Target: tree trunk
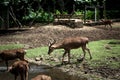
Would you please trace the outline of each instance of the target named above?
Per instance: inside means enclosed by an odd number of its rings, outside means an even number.
[[[9,28],[9,7],[7,6],[3,6],[1,7],[0,8],[0,13],[1,17],[0,18],[1,24],[0,25],[0,29],[5,29],[5,30]]]

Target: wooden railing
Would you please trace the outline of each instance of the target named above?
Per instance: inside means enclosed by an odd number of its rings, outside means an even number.
[[[53,24],[58,25],[64,25],[68,26],[72,28],[81,27],[83,27],[83,22],[81,20],[83,15],[79,15],[65,14],[58,14],[60,15],[56,14],[58,15],[55,14],[54,16],[54,20]]]
[[[55,14],[54,17],[54,19],[59,19],[57,20],[62,19],[82,19],[83,15],[78,15],[66,14]]]

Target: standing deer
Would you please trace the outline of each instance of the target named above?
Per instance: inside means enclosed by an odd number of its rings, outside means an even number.
[[[29,63],[25,61],[20,60],[15,62],[9,67],[8,72],[12,73],[15,77],[15,80],[17,80],[17,77],[20,75],[21,80],[28,80],[28,73],[29,67]]]
[[[13,60],[17,58],[19,58],[21,60],[25,60],[24,57],[26,53],[26,51],[22,48],[18,49],[14,49],[8,50],[4,50],[0,52],[0,58],[4,61],[5,61],[7,68],[8,71],[8,62],[9,60]]]
[[[92,58],[90,51],[86,46],[86,45],[89,41],[90,40],[86,37],[69,37],[64,39],[60,42],[59,43],[55,43],[57,42],[55,41],[51,43],[49,43],[49,48],[48,52],[49,56],[51,52],[53,52],[54,49],[64,49],[65,51],[62,57],[62,63],[63,65],[64,57],[68,52],[68,63],[70,63],[70,50],[72,49],[76,49],[80,47],[81,47],[84,54],[83,59],[85,58],[86,52],[85,50],[87,50],[89,54],[91,60]]]
[[[113,23],[112,20],[102,20],[104,19],[101,20],[102,22],[105,26],[105,27],[110,29],[111,31],[112,29],[112,25],[111,24]]]

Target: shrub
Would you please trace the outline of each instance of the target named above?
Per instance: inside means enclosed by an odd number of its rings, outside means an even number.
[[[92,11],[88,10],[87,12],[86,10],[86,19],[94,19],[94,13],[95,15],[94,11]]]
[[[52,13],[48,13],[43,11],[37,12],[30,11],[28,15],[24,17],[23,16],[23,20],[28,21],[33,21],[31,20],[35,19],[35,22],[52,22],[53,21],[53,17]]]

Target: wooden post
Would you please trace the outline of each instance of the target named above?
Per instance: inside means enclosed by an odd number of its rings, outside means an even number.
[[[104,10],[103,11],[103,16],[105,20],[106,18],[106,5],[105,7],[106,3],[106,0],[103,0],[103,6]]]
[[[97,20],[97,7],[95,5],[95,23]]]
[[[86,21],[86,6],[85,4],[84,11],[84,24]]]

